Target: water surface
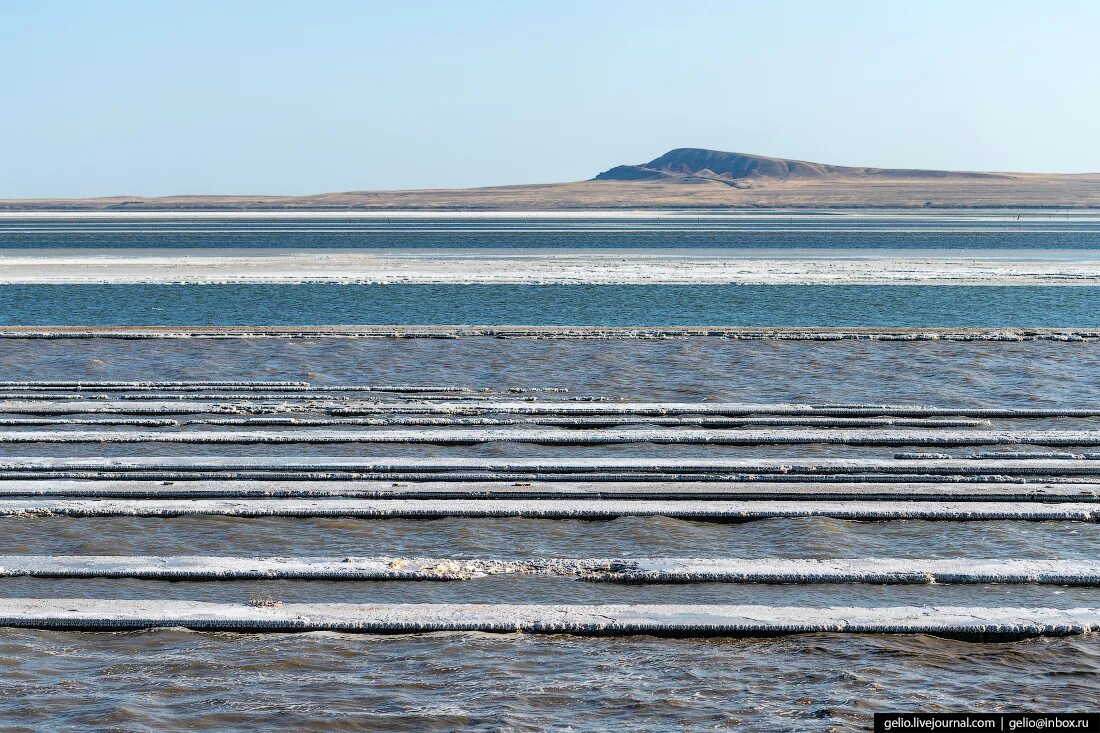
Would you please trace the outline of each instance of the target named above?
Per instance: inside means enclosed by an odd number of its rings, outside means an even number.
[[[1081,286],[744,285],[348,285],[326,284],[270,285],[0,285],[0,325],[292,325],[339,324],[425,325],[758,326],[985,327],[1100,327],[1100,288]]]
[[[866,730],[875,710],[1079,710],[1093,704],[1100,679],[1100,641],[1093,637],[975,645],[925,636],[814,635],[764,640],[595,639],[469,634],[382,637],[344,634],[74,633],[0,629],[0,727],[15,730],[485,730]],[[1100,346],[1089,343],[731,341],[717,338],[599,341],[462,338],[450,341],[322,339],[0,341],[0,380],[305,380],[318,383],[415,383],[568,388],[567,396],[686,401],[909,403],[955,405],[1092,406],[1100,394]],[[755,286],[241,286],[7,286],[0,289],[0,323],[50,325],[436,324],[842,326],[1099,326],[1100,305],[1094,289],[1073,287]],[[379,520],[197,517],[173,519],[16,517],[0,519],[0,554],[446,555],[476,557],[618,556],[1095,558],[1100,551],[1100,525],[1065,522],[857,522],[820,518],[726,524],[637,517],[598,522],[505,519]],[[1088,215],[963,212],[934,218],[902,214],[766,214],[691,220],[586,221],[324,218],[266,217],[137,219],[0,217],[0,248],[391,248],[580,247],[865,250],[1082,250],[1100,248],[1100,223]],[[922,603],[1100,607],[1100,590],[1046,586],[607,586],[569,581],[499,578],[460,583],[194,582],[3,580],[0,595],[43,597],[185,598],[244,602],[256,594],[283,600],[573,602],[713,602],[894,605]],[[171,445],[105,446],[8,446],[7,455],[181,454],[219,449]],[[474,448],[414,447],[422,455],[545,455],[551,448],[504,445]],[[395,447],[239,447],[239,453],[393,454]],[[594,454],[675,453],[645,445],[583,449]],[[760,455],[800,450],[823,455],[848,448],[742,450]],[[1088,427],[1088,421],[1036,422],[1034,426]]]
[[[752,211],[717,213],[620,214],[608,217],[579,213],[548,217],[539,214],[493,215],[456,212],[414,216],[400,213],[370,215],[288,212],[248,214],[140,214],[114,213],[47,215],[0,214],[0,248],[274,248],[297,249],[334,248],[690,248],[785,248],[1066,249],[1091,249],[1100,246],[1100,217],[1093,212],[959,210],[947,212],[880,211]]]

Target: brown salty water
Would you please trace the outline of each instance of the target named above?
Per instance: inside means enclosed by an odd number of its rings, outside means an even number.
[[[130,633],[71,633],[0,629],[0,729],[7,730],[547,730],[723,730],[742,725],[755,730],[867,730],[871,712],[890,710],[1079,710],[1094,706],[1100,687],[1100,641],[1093,637],[978,644],[929,637],[812,635],[765,640],[547,637],[465,634],[384,637],[336,634],[260,635],[193,633],[177,630]],[[330,340],[0,341],[0,379],[308,380],[317,383],[414,383],[567,387],[565,398],[598,395],[641,400],[783,402],[873,402],[957,405],[1084,406],[1100,404],[1100,345],[1079,343],[815,342],[739,341],[705,338],[652,341],[514,340],[463,338],[455,340]],[[638,517],[595,522],[516,519],[369,520],[266,518],[30,518],[0,518],[0,554],[428,555],[446,557],[615,557],[619,556],[1095,558],[1100,550],[1100,525],[1062,522],[857,522],[827,519],[781,519],[729,524]],[[312,581],[178,582],[5,579],[0,582],[3,597],[179,598],[244,602],[257,593],[287,601],[736,602],[822,606],[931,604],[1100,606],[1100,590],[1051,586],[742,586],[721,584],[617,586],[559,579],[498,577],[447,583],[341,583]],[[634,445],[578,449],[506,445],[475,448],[428,446],[235,446],[239,454],[534,456],[587,451],[589,455],[802,455],[886,455],[890,449],[814,448],[725,449]],[[227,453],[226,447],[157,445],[6,446],[3,455],[154,455]],[[1028,426],[1087,426],[1090,420],[1036,420]]]

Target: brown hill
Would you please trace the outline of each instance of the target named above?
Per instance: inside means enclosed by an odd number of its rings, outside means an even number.
[[[1000,174],[910,169],[891,169],[842,166],[748,154],[727,152],[696,148],[677,148],[647,163],[636,165],[621,165],[599,174],[592,180],[611,180],[624,181],[657,180],[684,183],[714,181],[736,186],[747,179],[767,179],[780,180],[835,177],[872,177],[898,179],[913,178],[965,178],[969,179],[1002,178]]]

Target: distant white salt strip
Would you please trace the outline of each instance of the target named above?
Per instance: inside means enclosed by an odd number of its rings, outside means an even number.
[[[133,430],[0,431],[0,444],[156,443],[171,444],[415,444],[466,445],[508,442],[550,445],[607,445],[641,443],[672,445],[714,445],[747,446],[816,444],[862,446],[968,446],[993,445],[1100,446],[1100,431],[1072,430],[997,431],[983,430],[964,431],[940,429],[866,429],[712,430],[640,427],[623,429],[565,430],[550,428],[471,427],[463,429],[425,427],[418,429],[383,429],[364,431],[311,429],[287,430],[154,432]],[[1003,457],[1014,460],[1013,453]]]
[[[0,599],[0,627],[40,628],[62,630],[111,630],[180,627],[200,631],[323,631],[377,633],[476,632],[503,633],[562,633],[592,635],[650,634],[685,637],[837,633],[933,634],[985,639],[1088,634],[1100,630],[1100,608],[919,607],[793,607],[749,605],[555,605],[467,604],[282,604],[263,606],[160,600],[110,600],[71,598],[67,599]]]
[[[894,284],[967,285],[1100,285],[1100,259],[1085,250],[1053,258],[1037,252],[1024,260],[1021,255],[968,257],[865,254],[837,256],[824,250],[820,256],[759,255],[751,253],[694,253],[682,250],[661,254],[588,251],[525,253],[517,250],[412,252],[400,253],[311,251],[213,255],[176,252],[108,254],[103,251],[67,252],[0,250],[0,284],[293,283],[424,284],[620,284],[889,285]]]
[[[1003,481],[965,482],[953,481],[916,483],[909,481],[886,483],[871,480],[804,483],[747,481],[682,482],[670,481],[524,481],[520,482],[454,481],[427,481],[405,482],[348,480],[331,481],[237,480],[228,479],[169,482],[137,479],[50,479],[0,480],[0,496],[15,497],[169,499],[220,498],[400,498],[471,499],[508,498],[559,499],[699,499],[841,500],[1093,502],[1100,501],[1100,483],[1018,483]]]
[[[1050,584],[1080,586],[1100,586],[1100,562],[1073,560],[968,559],[737,559],[723,558],[547,559],[501,560],[491,559],[370,557],[303,558],[291,557],[132,556],[32,556],[0,555],[0,577],[77,578],[131,578],[151,580],[193,580],[197,581],[275,579],[385,581],[422,580],[463,580],[493,575],[530,575],[571,578],[618,583],[696,583],[701,582],[799,584],[847,583],[882,584]]]
[[[0,516],[17,517],[67,516],[72,517],[107,517],[114,516],[159,517],[192,516],[281,517],[433,518],[452,517],[574,519],[609,519],[628,516],[658,516],[719,521],[744,521],[756,519],[826,517],[839,519],[874,520],[984,521],[991,520],[1094,522],[1100,520],[1100,510],[1095,503],[1072,502],[1054,503],[1021,502],[883,501],[736,501],[581,499],[361,499],[65,499],[27,498],[23,499],[0,499]]]

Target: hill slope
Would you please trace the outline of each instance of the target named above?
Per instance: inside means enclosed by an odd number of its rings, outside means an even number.
[[[660,180],[685,183],[713,181],[734,185],[747,179],[817,179],[829,177],[872,177],[898,179],[911,178],[1004,178],[1000,174],[907,169],[889,169],[830,165],[812,162],[695,148],[677,148],[647,163],[636,165],[621,165],[599,174],[592,180],[616,180],[621,181]]]

